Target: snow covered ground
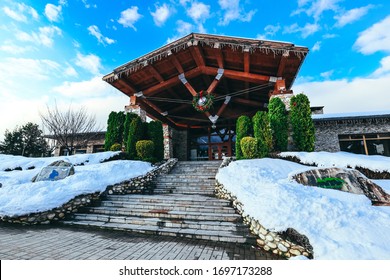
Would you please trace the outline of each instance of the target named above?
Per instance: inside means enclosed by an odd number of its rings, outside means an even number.
[[[390,172],[390,157],[386,157],[377,155],[368,155],[355,154],[344,152],[337,152],[333,153],[327,152],[284,152],[280,153],[281,157],[293,156],[300,159],[302,163],[309,164],[315,164],[319,167],[354,167],[358,166],[367,168],[373,171],[386,171]]]
[[[367,259],[390,259],[390,207],[379,207],[371,206],[370,200],[363,195],[359,195],[333,190],[304,186],[291,180],[292,175],[313,168],[299,164],[279,159],[256,159],[232,162],[228,167],[221,169],[217,175],[217,179],[244,204],[245,213],[255,218],[265,227],[274,231],[281,231],[291,227],[308,237],[314,249],[314,258],[327,260],[344,259],[350,260]],[[389,186],[388,180],[376,180],[378,184]],[[321,159],[321,153],[317,157],[312,153],[313,158]],[[354,160],[353,154],[349,161]],[[330,161],[337,163],[337,159]]]
[[[116,154],[115,152],[103,152],[105,153],[87,154],[64,157],[38,158],[27,158],[19,156],[0,155],[0,182],[2,186],[0,189],[0,215],[16,216],[49,210],[58,207],[79,195],[104,191],[107,186],[142,175],[153,169],[150,163],[138,161],[132,161],[120,160],[101,163],[104,159],[109,158]],[[75,174],[62,180],[54,181],[44,181],[33,183],[30,181],[42,168],[59,159],[68,161],[74,164],[79,164],[84,163],[84,166],[75,166]],[[22,171],[17,170],[5,172],[4,169],[13,169],[16,167],[22,167]],[[34,169],[28,170],[33,165]]]

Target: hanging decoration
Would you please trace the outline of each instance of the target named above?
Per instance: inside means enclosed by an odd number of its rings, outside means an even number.
[[[208,112],[213,104],[214,100],[214,95],[212,95],[212,94],[202,90],[193,97],[192,106],[193,104],[194,109],[198,111],[199,112]]]

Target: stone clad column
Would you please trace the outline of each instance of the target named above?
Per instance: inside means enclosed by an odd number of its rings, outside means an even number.
[[[163,124],[163,128],[164,146],[164,159],[169,159],[173,157],[173,152],[172,133],[172,128],[170,128],[167,124]]]

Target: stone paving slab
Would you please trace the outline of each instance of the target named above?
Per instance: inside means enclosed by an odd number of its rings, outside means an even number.
[[[195,240],[176,237],[147,235],[149,236],[131,234],[121,231],[76,228],[65,226],[17,226],[0,223],[0,259],[43,260],[49,259],[56,260],[101,260],[145,260],[149,259],[160,260],[166,259],[175,260],[212,260],[216,259],[235,260],[265,260],[280,259],[276,256],[254,248],[249,245],[237,244],[207,240]]]

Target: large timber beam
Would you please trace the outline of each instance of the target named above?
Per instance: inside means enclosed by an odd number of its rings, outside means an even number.
[[[278,67],[277,75],[278,77],[282,77],[286,64],[287,61],[289,56],[289,51],[285,51],[282,56]]]
[[[238,80],[255,83],[259,83],[261,81],[273,82],[277,80],[277,77],[267,76],[269,75],[263,75],[251,73],[247,73],[234,70],[225,69],[224,74],[225,77],[228,78]],[[217,74],[218,69],[214,67],[206,66],[202,68],[202,72],[205,74],[209,75],[213,75]]]

